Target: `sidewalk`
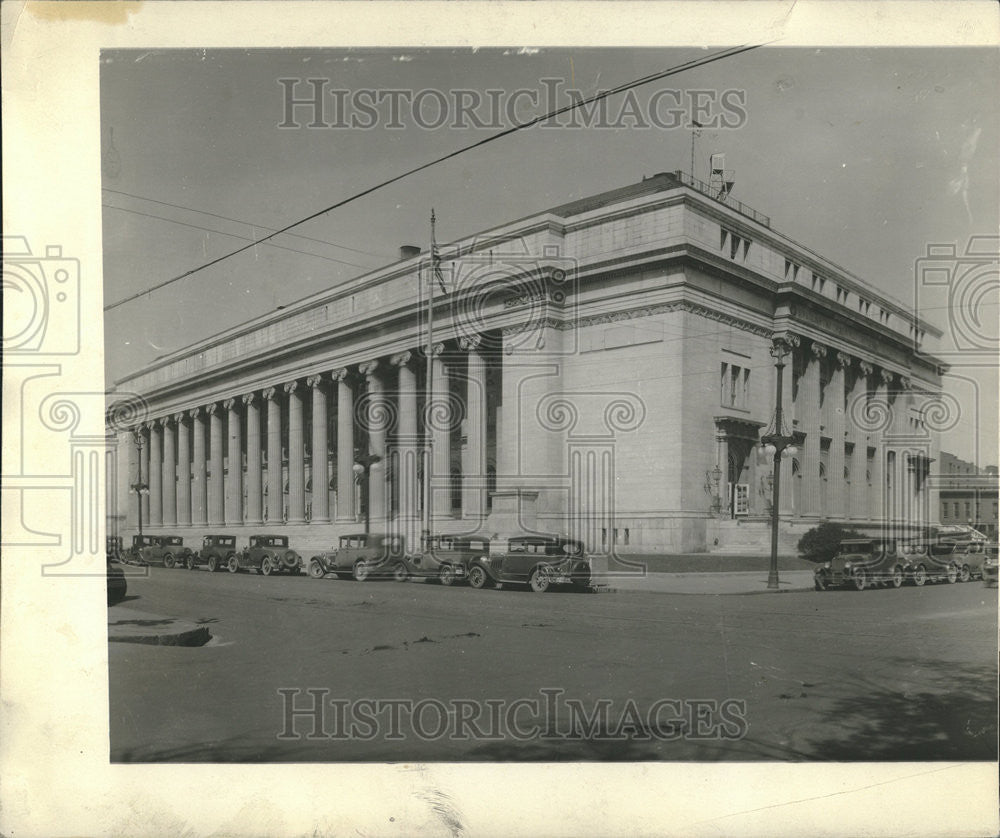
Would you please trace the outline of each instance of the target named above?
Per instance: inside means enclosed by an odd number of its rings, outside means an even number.
[[[611,573],[594,573],[593,581],[599,592],[616,593],[646,592],[653,593],[698,595],[734,595],[808,591],[813,590],[813,574],[811,570],[791,570],[779,571],[779,587],[776,592],[767,588],[768,571],[755,571],[723,572],[686,572],[682,573],[658,572],[627,574],[621,572]]]
[[[212,637],[206,626],[172,617],[147,613],[119,605],[109,607],[108,618],[108,642],[117,642],[140,643],[153,645],[202,646]]]

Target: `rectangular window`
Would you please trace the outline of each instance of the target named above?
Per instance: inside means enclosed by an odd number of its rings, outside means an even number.
[[[727,387],[729,379],[728,374],[728,364],[722,361],[721,366],[720,395],[720,404],[724,406],[727,402]]]
[[[732,408],[738,406],[738,397],[741,389],[740,378],[741,368],[735,365],[731,367],[731,378],[729,396],[729,404]]]
[[[720,236],[720,249],[724,253],[728,253],[730,259],[744,261],[746,261],[751,243],[751,241],[739,235],[732,231],[722,228]]]
[[[749,514],[749,484],[735,484],[734,509],[735,516],[745,516]]]
[[[797,278],[800,266],[796,264],[788,259],[784,259],[785,269],[784,273],[786,281],[788,280],[795,281]]]

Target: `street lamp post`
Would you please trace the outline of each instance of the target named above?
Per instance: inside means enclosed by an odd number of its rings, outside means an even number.
[[[370,473],[373,466],[380,462],[382,458],[376,454],[355,455],[355,462],[352,468],[355,475],[355,479],[359,481],[364,480],[364,490],[365,494],[364,501],[364,533],[369,535],[370,527]]]
[[[776,374],[776,401],[773,430],[761,437],[761,449],[764,453],[773,457],[770,566],[767,584],[768,590],[779,590],[779,582],[777,562],[780,501],[780,483],[781,461],[786,451],[788,456],[793,456],[797,451],[794,445],[795,437],[785,432],[782,405],[783,373],[786,357],[792,350],[797,341],[793,336],[783,336],[773,338],[770,353],[775,360]]]
[[[143,529],[142,506],[143,496],[149,494],[149,487],[142,479],[142,474],[141,470],[143,443],[141,432],[134,429],[133,434],[138,451],[137,468],[137,479],[135,483],[131,484],[131,489],[136,493],[137,499],[138,527],[138,533],[141,539],[143,533]]]

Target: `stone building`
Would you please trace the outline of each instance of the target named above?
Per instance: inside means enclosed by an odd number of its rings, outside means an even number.
[[[908,526],[937,518],[938,500],[927,470],[936,458],[942,365],[924,347],[941,334],[871,285],[772,229],[769,218],[677,171],[551,209],[441,248],[435,256],[404,247],[400,261],[167,355],[117,383],[109,395],[108,424],[118,453],[109,484],[109,532],[135,533],[141,513],[145,531],[179,533],[195,544],[207,532],[287,532],[303,549],[326,546],[364,524],[415,536],[428,525],[434,532],[561,532],[582,537],[590,550],[640,553],[767,549],[773,468],[758,443],[774,426],[776,374],[773,339],[789,347],[783,386],[784,429],[797,443],[783,470],[780,498],[783,543],[787,550],[804,530],[822,520],[847,521],[859,527]],[[434,297],[429,329],[427,295]]]
[[[961,459],[950,453],[941,451],[939,462],[934,469],[940,504],[939,517],[942,524],[956,524],[970,526],[993,538],[997,538],[1000,500],[997,493],[1000,486],[997,466],[990,466],[980,469],[976,464]]]

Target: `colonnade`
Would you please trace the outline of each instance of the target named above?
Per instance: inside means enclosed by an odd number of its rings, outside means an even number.
[[[141,501],[143,521],[152,528],[215,527],[346,523],[360,520],[357,462],[368,462],[367,515],[372,526],[383,527],[393,519],[413,534],[424,512],[423,469],[428,464],[431,512],[435,519],[453,518],[453,429],[462,427],[455,460],[460,463],[461,517],[479,519],[486,515],[487,413],[487,369],[490,362],[479,337],[433,346],[430,377],[432,392],[428,392],[425,352],[406,351],[348,366],[319,371],[150,419],[134,427],[131,473],[147,490],[132,494],[130,524],[137,523]]]

